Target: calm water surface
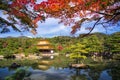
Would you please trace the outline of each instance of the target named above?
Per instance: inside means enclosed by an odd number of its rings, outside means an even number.
[[[92,76],[89,75],[91,74],[89,74],[91,70],[89,69],[75,69],[63,68],[59,67],[61,68],[50,67],[49,69],[45,70],[34,69],[31,67],[28,68],[28,69],[32,74],[30,76],[31,79],[34,80],[94,80]],[[11,75],[15,73],[15,70],[12,70],[7,67],[3,68],[0,68],[0,80],[4,80],[5,77]],[[108,71],[111,71],[109,70],[105,70],[101,72],[98,77],[98,80],[112,80],[112,78],[108,73]],[[25,67],[21,67],[19,68],[23,68]],[[92,75],[95,76],[95,75],[96,74]]]

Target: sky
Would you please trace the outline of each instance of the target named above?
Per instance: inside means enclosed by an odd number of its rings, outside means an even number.
[[[25,31],[27,32],[21,32],[23,33],[17,32],[11,29],[11,31],[7,33],[1,34],[0,33],[0,37],[4,37],[13,36],[11,37],[26,36],[31,38],[34,37],[48,37],[63,36],[78,36],[78,35],[83,33],[87,33],[90,31],[86,30],[85,31],[85,27],[83,27],[80,29],[81,30],[77,32],[73,35],[71,35],[70,31],[71,33],[71,26],[64,26],[64,24],[60,23],[62,24],[58,24],[59,20],[60,19],[49,18],[47,19],[45,19],[47,20],[43,23],[38,22],[37,25],[38,23],[37,33],[38,34],[34,35],[32,33]],[[119,29],[115,27],[109,27],[107,30],[107,31],[101,26],[96,26],[92,32],[92,33],[96,32],[100,32],[104,33],[109,34],[113,33],[117,31],[120,31],[120,29]],[[7,17],[7,15],[3,15],[3,11],[0,11],[0,17],[2,17],[6,19]],[[92,26],[92,23],[90,23],[86,24],[88,23],[84,24],[84,26],[88,27],[86,26]],[[40,0],[39,1],[38,3],[42,1]]]
[[[58,19],[50,18],[48,19],[43,23],[38,22],[37,34],[35,35],[34,36],[31,32],[27,32],[27,31],[22,33],[14,31],[15,30],[10,30],[12,31],[7,33],[1,34],[0,33],[0,37],[4,37],[13,36],[11,37],[26,36],[31,38],[34,37],[48,37],[63,36],[78,36],[78,35],[83,33],[87,33],[90,31],[84,29],[86,28],[82,27],[80,30],[80,31],[77,32],[73,35],[71,35],[70,31],[71,33],[71,27],[69,26],[64,26],[64,24],[58,24],[59,19],[58,21]],[[93,29],[92,33],[96,32],[100,32],[108,34],[110,34],[114,32],[118,31],[117,28],[116,31],[114,27],[114,31],[112,27],[108,29],[107,28],[107,32],[102,26],[96,26],[94,30]],[[91,24],[87,24],[87,23],[83,26],[93,25]]]

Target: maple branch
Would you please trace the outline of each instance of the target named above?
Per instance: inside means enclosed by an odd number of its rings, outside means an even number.
[[[109,16],[113,16],[113,14],[110,14],[97,11],[91,10],[89,11],[93,12],[104,15]]]
[[[102,15],[111,16],[116,15],[120,15],[120,12],[118,12],[116,11],[120,9],[113,9],[115,12],[112,14],[103,12],[97,11],[90,9],[91,12],[94,12]],[[112,10],[111,8],[110,10]]]
[[[107,30],[105,25],[103,24],[101,24],[105,30],[107,34]]]
[[[101,19],[103,17],[100,17],[95,23],[92,28],[88,34],[90,34],[93,30],[97,24]]]
[[[93,12],[104,15],[109,16],[120,15],[120,11],[119,11],[120,7],[119,7],[115,9],[107,9],[115,12],[113,14],[102,12],[97,11],[90,9],[91,12]],[[119,12],[117,12],[118,10]],[[106,11],[106,10],[105,9],[105,11]]]
[[[95,23],[91,29],[88,33],[82,36],[83,37],[84,37],[90,34],[93,30],[97,24],[101,19],[103,17],[100,17]]]
[[[0,17],[0,22],[7,24],[9,26],[10,26],[15,30],[21,32],[13,23],[11,23],[4,19]]]
[[[30,10],[29,11],[25,5],[24,7],[24,12],[28,15],[30,16],[28,17],[32,17],[34,18],[38,15],[34,13],[34,15]]]
[[[109,22],[113,20],[117,15],[114,15],[113,17],[105,22],[99,23],[96,25],[100,24],[104,24]]]
[[[113,14],[115,15],[120,15],[120,12],[116,12],[116,13]]]

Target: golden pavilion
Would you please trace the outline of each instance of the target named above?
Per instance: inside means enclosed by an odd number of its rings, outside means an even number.
[[[54,48],[53,47],[50,42],[46,39],[41,39],[37,44],[37,50],[38,48],[40,52],[47,53],[53,53]]]

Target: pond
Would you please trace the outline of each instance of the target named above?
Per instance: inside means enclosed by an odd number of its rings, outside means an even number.
[[[109,74],[110,69],[101,71],[102,72],[94,72],[96,73],[91,75],[90,72],[91,74],[91,69],[73,69],[66,67],[67,68],[57,67],[51,66],[50,68],[46,70],[34,69],[33,68],[29,66],[30,67],[27,67],[27,68],[31,73],[32,74],[28,77],[32,80],[95,80],[94,77],[97,77],[97,80],[112,80],[112,78]],[[3,67],[5,68],[0,68],[0,80],[4,80],[5,77],[10,75],[14,74],[16,70],[14,69],[10,69],[7,67]],[[22,68],[26,68],[26,67],[19,67]]]

